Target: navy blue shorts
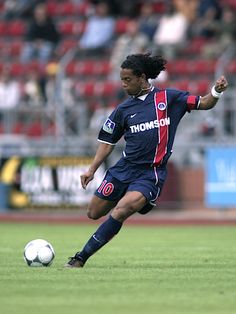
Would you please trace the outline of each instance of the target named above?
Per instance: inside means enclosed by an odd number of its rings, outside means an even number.
[[[149,203],[155,204],[156,201],[161,192],[166,176],[166,169],[158,169],[149,165],[135,165],[128,162],[121,158],[116,165],[112,167],[107,171],[103,180],[101,184],[95,192],[95,195],[103,199],[111,201],[117,202],[124,196],[126,192],[131,191],[137,191],[143,194]]]

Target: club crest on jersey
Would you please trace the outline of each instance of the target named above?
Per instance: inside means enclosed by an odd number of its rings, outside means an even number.
[[[166,109],[166,104],[164,102],[160,102],[159,104],[158,102],[157,108],[162,111]]]
[[[103,125],[103,130],[108,133],[112,134],[113,132],[115,127],[115,123],[108,118]]]

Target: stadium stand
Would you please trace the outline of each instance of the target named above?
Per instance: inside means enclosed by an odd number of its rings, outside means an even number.
[[[134,18],[138,21],[141,7],[143,3],[149,2],[153,5],[154,18],[159,22],[160,17],[166,13],[166,0],[145,0],[108,1],[113,7],[112,15],[115,20],[114,36],[112,45],[101,54],[77,54],[79,40],[84,33],[88,18],[93,12],[93,8],[97,0],[45,0],[48,12],[52,16],[61,36],[60,41],[48,63],[42,66],[35,59],[22,65],[20,58],[24,45],[24,37],[31,17],[22,17],[18,15],[10,19],[4,18],[4,1],[0,1],[0,72],[8,65],[12,76],[19,82],[21,90],[21,101],[12,111],[0,109],[0,152],[2,156],[17,155],[22,154],[39,156],[44,155],[72,155],[81,156],[92,155],[96,147],[96,138],[99,127],[104,118],[124,97],[119,81],[111,81],[111,56],[112,48],[117,39],[126,32],[129,21]],[[196,19],[191,22],[187,38],[174,58],[168,61],[166,75],[152,83],[162,88],[171,87],[202,95],[206,93],[218,73],[225,73],[232,87],[225,94],[226,100],[223,105],[219,104],[213,114],[191,112],[191,118],[186,117],[180,125],[175,144],[175,153],[172,158],[170,166],[170,183],[162,195],[161,204],[168,201],[168,209],[175,207],[179,188],[178,176],[183,173],[186,177],[186,187],[184,191],[184,199],[194,200],[196,205],[200,198],[197,194],[203,194],[203,179],[199,180],[199,184],[193,184],[197,181],[196,171],[192,176],[187,165],[197,166],[202,164],[204,147],[218,143],[235,144],[236,126],[235,94],[234,89],[236,82],[236,52],[230,49],[220,56],[208,58],[203,54],[206,45],[217,41],[217,37],[205,37],[198,30],[200,20],[196,12]],[[224,10],[227,5],[236,12],[236,0],[218,1]],[[134,11],[122,12],[123,4],[127,2],[132,5],[138,4]],[[200,4],[201,0],[172,0],[176,3],[181,2],[187,6],[194,1]],[[122,152],[122,142],[116,146],[117,154],[114,159]],[[119,12],[114,11],[115,3],[119,5]],[[181,171],[177,171],[177,166],[182,166]],[[153,48],[152,41],[150,43],[150,52]],[[190,201],[186,206],[191,207]],[[203,171],[198,172],[203,176]]]
[[[105,54],[92,56],[74,56],[66,65],[66,75],[74,82],[75,102],[83,101],[89,104],[93,103],[92,108],[98,107],[102,101],[111,102],[111,106],[118,102],[117,95],[119,94],[120,86],[118,82],[109,82],[109,75],[111,71],[110,60],[110,52],[108,49]],[[168,62],[166,80],[154,82],[161,87],[171,87],[185,90],[189,90],[194,93],[201,94],[206,93],[214,77],[217,63],[217,59],[204,59],[201,54],[203,48],[210,39],[198,34],[195,34],[188,38],[185,44],[175,59]],[[81,37],[85,29],[88,17],[93,11],[93,2],[88,0],[72,1],[62,1],[48,0],[46,2],[48,11],[55,21],[61,35],[61,40],[54,54],[52,62],[58,63],[70,51],[77,48],[79,38]],[[1,37],[0,44],[1,53],[0,58],[0,70],[7,61],[11,69],[12,74],[20,80],[23,85],[25,77],[33,71],[37,71],[43,76],[45,71],[37,63],[33,61],[23,65],[20,62],[20,56],[23,46],[23,40],[29,21],[25,19],[21,19],[18,17],[10,21],[3,18],[0,19],[0,33]],[[121,14],[116,16],[114,41],[122,34],[126,32],[127,24],[131,17]],[[151,1],[157,18],[158,18],[166,12],[166,1],[160,0],[155,1]],[[236,73],[236,66],[235,57],[227,66],[227,72]],[[232,0],[226,0],[223,5],[230,5],[234,10],[236,7],[236,1]],[[3,3],[0,4],[0,11],[2,17],[4,8]],[[144,3],[140,0],[139,7]],[[41,137],[44,132],[39,132]]]

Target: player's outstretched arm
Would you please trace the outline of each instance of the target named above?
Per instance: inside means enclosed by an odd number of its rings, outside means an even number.
[[[110,154],[113,150],[114,149],[114,145],[112,145],[104,143],[100,143],[92,163],[88,170],[88,171],[81,175],[81,184],[84,190],[85,189],[86,189],[87,184],[94,178],[94,174],[99,167],[105,160]]]
[[[223,76],[221,76],[215,83],[210,92],[210,93],[202,97],[201,96],[199,107],[200,110],[207,110],[213,108],[216,104],[222,94],[222,92],[226,90],[228,86],[228,83],[225,77]]]

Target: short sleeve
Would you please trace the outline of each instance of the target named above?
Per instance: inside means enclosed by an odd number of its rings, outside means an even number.
[[[186,91],[174,90],[170,90],[170,92],[169,94],[172,100],[173,104],[180,105],[185,107],[186,111],[190,112],[192,110],[197,110],[199,106],[200,100],[200,96],[197,96],[193,95]]]
[[[124,133],[124,123],[121,111],[119,109],[115,109],[111,114],[106,120],[103,125],[99,133],[98,137],[98,141],[108,143],[113,145],[117,143]]]
[[[191,95],[189,94],[187,97],[187,110],[189,111],[193,110],[197,110],[199,106],[200,102],[200,98],[199,96]]]

